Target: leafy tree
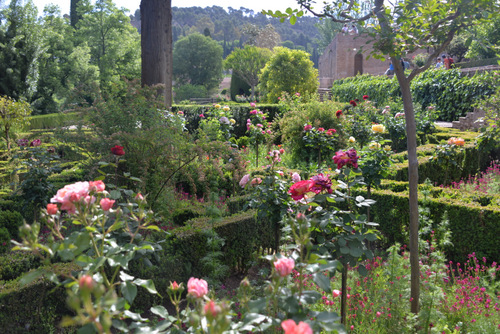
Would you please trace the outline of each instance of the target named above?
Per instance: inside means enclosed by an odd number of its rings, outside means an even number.
[[[75,35],[78,45],[85,43],[90,47],[92,56],[93,63],[99,67],[101,87],[106,88],[113,82],[118,82],[121,76],[131,79],[138,78],[140,74],[140,57],[139,36],[137,31],[130,23],[130,18],[125,14],[125,10],[117,8],[115,4],[110,0],[97,0],[94,6],[89,0],[80,0],[82,4],[77,8],[82,17],[78,22]]]
[[[222,78],[222,55],[223,51],[221,46],[214,40],[198,33],[194,33],[177,41],[174,46],[173,53],[173,59],[174,69],[173,73],[178,83],[184,84],[189,83],[193,85],[204,85],[209,91],[218,86]]]
[[[31,113],[31,110],[29,104],[23,101],[16,101],[8,97],[4,96],[0,96],[0,125],[4,136],[7,143],[7,148],[9,152],[11,147],[10,142],[10,130],[15,127],[19,127],[29,123],[28,117]]]
[[[243,49],[236,49],[225,59],[225,68],[230,69],[246,82],[251,88],[251,99],[254,99],[255,93],[255,88],[259,82],[259,75],[261,70],[263,69],[267,62],[271,57],[272,53],[269,49],[246,45]]]
[[[276,47],[275,52],[262,71],[260,79],[260,84],[262,91],[266,92],[268,102],[277,102],[283,91],[292,94],[299,93],[305,97],[316,92],[318,88],[318,83],[317,78],[318,74],[318,70],[314,68],[313,62],[309,59],[310,55],[304,51],[298,50],[292,50],[281,47]]]
[[[480,25],[476,25],[473,29],[475,33],[473,39],[472,37],[468,39],[468,43],[470,43],[470,48],[467,54],[467,58],[477,58],[482,59],[493,58],[498,54],[500,41],[500,16],[490,22],[486,22]]]
[[[447,53],[455,57],[455,62],[461,62],[464,58],[469,49],[470,44],[468,41],[471,36],[470,32],[465,31],[465,32],[459,34],[455,36],[446,49]]]
[[[296,0],[300,7],[316,16],[330,19],[335,22],[343,23],[354,22],[365,22],[370,19],[374,30],[369,34],[373,39],[374,52],[372,56],[385,60],[387,54],[391,59],[402,94],[406,123],[408,155],[410,226],[411,302],[411,311],[415,314],[419,312],[419,305],[420,285],[418,232],[419,228],[418,197],[418,163],[416,151],[417,144],[415,115],[412,97],[410,90],[410,83],[416,76],[426,70],[450,43],[457,32],[469,26],[489,22],[500,13],[500,5],[498,1],[478,0],[459,0],[447,2],[441,2],[433,0],[405,0],[396,2],[393,6],[387,6],[383,0],[374,0],[372,8],[358,18],[362,2],[355,0],[326,2],[321,10],[315,9],[313,0]],[[414,69],[406,75],[400,61],[401,57],[416,50],[426,48],[433,49],[424,65]],[[303,11],[288,9],[285,13],[268,11],[267,13],[283,19],[288,18],[294,22],[297,16],[303,16]],[[345,323],[345,305],[343,300],[342,305],[342,322]]]
[[[6,95],[17,99],[23,98],[30,102],[38,87],[37,84],[39,73],[39,62],[44,50],[43,44],[42,29],[37,17],[38,12],[32,1],[27,1],[23,7],[23,1],[17,0],[12,0],[8,8],[1,12],[5,19],[5,25],[0,25],[0,95]]]

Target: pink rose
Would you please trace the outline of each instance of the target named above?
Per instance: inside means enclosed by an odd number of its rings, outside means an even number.
[[[319,128],[318,129],[319,132],[324,132],[325,130],[325,129],[321,127]]]
[[[200,114],[199,116],[200,118],[204,118],[205,117],[204,114]]]
[[[88,275],[85,275],[81,276],[78,282],[79,284],[79,288],[82,290],[90,291],[92,290],[94,286],[94,282],[92,276]]]
[[[221,311],[221,310],[220,306],[216,305],[214,301],[212,300],[211,300],[205,304],[204,308],[204,312],[207,317],[212,318],[212,319],[217,317],[217,316]]]
[[[85,181],[86,182],[77,182],[73,184],[67,185],[57,191],[56,195],[53,196],[50,201],[52,203],[58,203],[62,204],[60,208],[61,210],[65,210],[69,213],[74,213],[76,210],[74,203],[79,201],[82,198],[87,198],[89,191],[89,182]]]
[[[304,131],[308,131],[312,129],[312,125],[308,124],[307,123],[304,127]]]
[[[256,104],[253,102],[251,102],[250,105],[253,109],[254,108],[256,107]]]
[[[47,204],[47,210],[48,214],[53,215],[57,214],[58,210],[58,208],[57,204]]]
[[[105,189],[105,184],[100,180],[96,181],[90,181],[89,184],[89,191],[103,192]]]
[[[284,331],[284,334],[313,334],[313,332],[310,326],[306,323],[301,321],[301,322],[297,325],[294,320],[290,319],[289,319],[282,322],[281,325]]]
[[[333,290],[332,292],[332,296],[335,298],[339,296],[341,293],[341,291],[337,290]]]
[[[281,258],[274,262],[274,266],[278,274],[282,277],[288,276],[292,271],[295,265],[295,261],[291,258]]]
[[[137,193],[135,197],[135,200],[138,201],[143,201],[144,199],[143,195],[141,193]]]
[[[188,294],[196,298],[201,298],[207,294],[208,292],[208,285],[206,281],[202,279],[199,279],[192,277],[188,280],[187,286],[188,290]]]
[[[296,201],[300,200],[304,197],[306,193],[310,192],[312,187],[314,184],[314,182],[310,180],[304,180],[293,184],[290,188],[288,192],[290,193],[292,198]]]
[[[111,209],[115,202],[115,200],[112,200],[108,198],[102,198],[100,202],[101,208],[105,211],[109,211]]]
[[[253,185],[257,185],[262,183],[262,179],[260,178],[254,178],[253,180],[252,178],[251,184]]]
[[[253,110],[249,112],[251,113],[249,114],[253,115],[256,115],[257,114],[257,110]]]
[[[295,183],[299,182],[300,180],[301,182],[301,178],[300,175],[296,172],[295,171],[292,175],[292,181]]]
[[[250,176],[251,175],[247,174],[243,176],[239,183],[239,185],[243,188],[245,188],[246,185],[249,181]]]

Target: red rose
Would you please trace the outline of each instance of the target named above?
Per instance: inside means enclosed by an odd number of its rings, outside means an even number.
[[[314,182],[310,180],[305,180],[297,182],[291,186],[289,192],[291,195],[292,199],[297,200],[295,201],[302,199],[306,193],[310,192],[312,187],[314,184]]]
[[[357,105],[357,104],[355,100],[351,100],[349,103],[354,107],[358,106]]]
[[[336,111],[336,117],[338,118],[343,115],[342,111],[341,110],[337,110],[339,111]]]
[[[363,95],[363,100],[366,100],[370,97],[368,95]]]
[[[116,145],[112,148],[111,149],[111,153],[118,156],[123,156],[125,153],[122,146]]]

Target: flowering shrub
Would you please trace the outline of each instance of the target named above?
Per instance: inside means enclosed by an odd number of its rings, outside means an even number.
[[[246,124],[247,129],[247,133],[250,138],[250,141],[254,146],[256,154],[256,166],[259,166],[258,162],[259,152],[259,145],[267,143],[270,140],[272,132],[271,127],[271,123],[267,121],[268,115],[264,113],[257,108],[250,111],[250,114]],[[256,104],[252,102],[250,107],[256,108]]]
[[[47,244],[39,242],[40,224],[24,225],[21,230],[22,242],[15,242],[14,250],[31,250],[47,261],[56,256],[65,261],[76,260],[83,269],[80,273],[67,277],[65,281],[60,283],[66,286],[69,297],[69,305],[75,312],[75,317],[63,319],[63,326],[79,325],[92,332],[110,333],[111,326],[123,331],[127,326],[123,320],[130,319],[138,326],[142,326],[144,319],[129,309],[137,294],[137,287],[143,287],[151,293],[157,293],[152,281],[133,277],[127,272],[128,264],[132,259],[150,254],[160,246],[143,239],[140,234],[147,230],[160,230],[154,223],[152,212],[146,210],[146,201],[138,194],[126,204],[120,204],[114,210],[115,199],[121,197],[121,193],[117,191],[107,193],[105,182],[99,181],[79,182],[68,185],[61,189],[51,198],[51,202],[43,212],[42,216],[52,235]],[[40,269],[29,274],[28,281],[42,275],[50,275],[52,281],[58,281],[57,277]],[[72,232],[66,236],[65,229],[71,226]],[[124,195],[131,195],[131,191],[124,191]]]
[[[220,141],[227,141],[231,136],[231,132],[236,121],[232,118],[232,114],[228,106],[223,106],[216,104],[204,114],[203,113],[203,118],[200,114],[201,119],[199,123],[198,133],[198,137],[211,141],[219,140]]]
[[[336,129],[331,128],[327,130],[321,127],[317,128],[311,127],[313,126],[307,123],[304,127],[305,136],[304,134],[303,139],[305,143],[305,147],[310,148],[312,155],[316,154],[317,158],[317,164],[319,169],[321,167],[322,159],[328,155],[333,154],[334,150],[337,145],[336,134]]]

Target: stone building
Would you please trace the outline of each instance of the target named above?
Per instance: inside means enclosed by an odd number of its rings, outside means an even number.
[[[333,81],[347,77],[351,77],[360,74],[383,75],[390,65],[390,60],[383,61],[370,57],[368,60],[368,56],[372,50],[371,43],[372,38],[368,36],[358,35],[352,35],[339,33],[328,46],[325,50],[323,54],[319,59],[319,77],[320,89],[329,89],[332,85]],[[414,54],[410,54],[407,58],[411,59]],[[415,53],[420,53],[425,51],[417,52]]]

